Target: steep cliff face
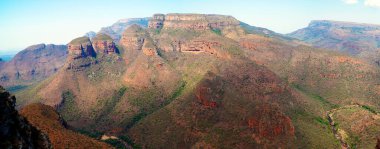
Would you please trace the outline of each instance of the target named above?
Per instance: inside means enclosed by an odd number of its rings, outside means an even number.
[[[107,35],[103,34],[99,33],[101,34],[97,34],[92,40],[92,44],[96,53],[99,54],[99,53],[104,54],[118,54],[119,52],[119,51],[116,46],[111,37]]]
[[[128,49],[137,50],[141,50],[142,47],[145,39],[147,36],[147,32],[143,28],[138,25],[135,24],[127,28],[124,32],[122,37],[120,41],[120,45],[121,45]]]
[[[148,27],[151,28],[159,29],[164,28],[164,29],[173,28],[181,28],[199,30],[217,29],[221,29],[229,27],[235,27],[240,25],[240,22],[234,18],[230,16],[216,15],[193,14],[169,14],[165,15],[161,14],[155,14],[151,20]]]
[[[27,121],[24,117],[20,116],[15,108],[15,104],[16,100],[14,96],[13,96],[2,87],[0,85],[0,144],[0,148],[31,148],[29,149],[37,148],[48,149],[52,148],[49,138],[45,134],[38,130]]]
[[[27,48],[17,54],[11,61],[7,62],[0,62],[0,84],[6,87],[9,87],[15,85],[27,85],[36,82],[40,81],[50,76],[55,73],[64,65],[67,55],[67,47],[64,45],[57,45],[47,44],[49,45],[41,44],[37,44],[39,45],[34,45]]]
[[[326,111],[335,107],[355,102],[365,103],[376,108],[379,95],[379,69],[358,59],[346,55],[286,42],[285,38],[267,30],[239,26],[233,18],[227,16],[211,15],[167,14],[169,15],[154,15],[147,29],[135,24],[126,29],[119,43],[122,50],[116,59],[102,61],[98,54],[105,50],[104,42],[85,44],[93,47],[96,57],[90,56],[81,43],[79,50],[69,53],[80,57],[76,59],[70,58],[80,66],[86,66],[79,70],[65,69],[52,78],[32,90],[37,92],[39,102],[58,107],[63,116],[76,128],[99,131],[121,136],[128,135],[134,143],[144,148],[294,148],[338,148],[339,144],[326,123]],[[81,41],[88,43],[86,39]]]
[[[96,56],[96,52],[95,52],[89,37],[80,37],[73,40],[68,44],[69,58],[71,59],[75,59],[84,58],[89,56],[90,57],[94,57]]]

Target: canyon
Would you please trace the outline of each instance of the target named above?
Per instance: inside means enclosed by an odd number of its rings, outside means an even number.
[[[372,59],[365,59],[365,52],[375,52],[378,26],[373,25],[323,21],[314,21],[306,28],[287,35],[279,34],[264,28],[251,26],[230,16],[205,14],[173,14],[156,14],[151,17],[120,20],[111,26],[103,28],[97,33],[76,38],[64,46],[50,45],[39,45],[30,47],[20,53],[10,62],[0,62],[0,74],[3,74],[1,85],[11,89],[17,85],[24,85],[28,87],[15,90],[21,114],[48,136],[53,146],[57,147],[62,145],[57,136],[69,135],[68,139],[73,140],[80,138],[94,148],[111,147],[103,142],[98,142],[101,136],[111,136],[125,147],[142,148],[330,148],[348,147],[353,148],[366,148],[376,146],[377,134],[368,130],[379,130],[380,126],[376,117],[379,109],[380,69]],[[361,39],[365,36],[371,49],[352,48],[348,43],[352,39]],[[101,135],[96,138],[90,138],[74,131],[91,132]],[[33,53],[23,59],[17,58],[33,51],[43,51]],[[336,44],[331,41],[337,38],[342,41]],[[344,137],[335,137],[344,130]],[[46,60],[52,63],[48,66],[43,64]],[[34,78],[31,72],[30,68],[35,68]],[[29,63],[32,56],[35,62]],[[355,103],[361,106],[351,107]],[[361,125],[361,129],[353,128]],[[47,125],[40,123],[46,121]]]

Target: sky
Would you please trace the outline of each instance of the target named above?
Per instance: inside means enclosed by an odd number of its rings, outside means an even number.
[[[89,31],[99,31],[102,27],[109,26],[120,19],[127,18],[149,17],[156,13],[194,13],[231,15],[241,21],[249,24],[255,26],[267,28],[279,33],[288,33],[307,26],[311,20],[329,20],[346,21],[362,23],[380,24],[380,0],[63,0],[0,0],[0,53],[12,53],[23,49],[30,45],[42,43],[51,44],[66,44],[76,37],[82,36]]]

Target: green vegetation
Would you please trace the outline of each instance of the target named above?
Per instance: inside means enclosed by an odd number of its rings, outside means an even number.
[[[340,105],[334,104],[332,103],[319,95],[312,93],[309,92],[305,89],[299,85],[297,84],[291,84],[292,87],[304,93],[308,96],[318,101],[324,105],[326,105],[333,109],[334,108],[338,108],[339,106]]]
[[[137,98],[130,100],[131,104],[140,107],[140,112],[132,117],[131,119],[126,126],[126,128],[130,128],[140,121],[140,120],[144,118],[150,114],[164,107],[169,104],[174,100],[180,96],[181,96],[186,86],[186,82],[182,81],[177,89],[173,91],[173,93],[162,103],[161,103],[158,107],[155,99],[156,93],[157,92],[152,91],[148,91],[143,94],[144,95],[138,96],[141,98]]]
[[[328,120],[321,117],[316,117],[315,120],[319,123],[326,126],[329,126],[330,124]]]
[[[215,28],[211,30],[213,31],[213,32],[218,35],[222,35],[222,31],[219,29]]]
[[[374,114],[377,114],[377,111],[371,107],[366,105],[361,106],[362,108]]]
[[[75,97],[72,93],[71,91],[66,91],[62,93],[61,98],[62,96],[62,101],[61,105],[58,109],[58,112],[62,114],[62,116],[65,120],[70,121],[78,119],[80,114],[79,115],[80,111],[75,101]]]
[[[163,106],[167,105],[168,104],[180,96],[183,92],[186,86],[186,82],[184,81],[183,80],[180,84],[180,86],[175,90],[174,91],[171,96],[170,96],[168,100],[166,100],[165,104]]]
[[[102,100],[99,102],[98,103],[102,110],[101,111],[95,110],[93,112],[96,117],[97,121],[98,121],[105,118],[108,114],[112,112],[113,109],[120,100],[124,95],[127,90],[127,87],[121,87],[120,89],[114,92],[111,98],[112,99],[106,100]]]
[[[154,30],[155,34],[160,34],[161,30],[162,29],[156,29]]]
[[[239,48],[241,47],[235,46],[230,46],[232,47],[225,48],[229,53],[235,56],[243,56],[244,54],[244,52]]]

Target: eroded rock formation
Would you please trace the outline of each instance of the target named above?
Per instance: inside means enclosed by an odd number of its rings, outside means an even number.
[[[92,44],[96,53],[109,54],[119,53],[119,52],[115,44],[112,39],[112,38],[107,35],[99,33],[92,39]]]
[[[120,41],[120,45],[121,45],[128,49],[135,50],[140,50],[142,47],[144,43],[144,41],[147,35],[146,31],[141,27],[140,26],[135,24],[131,26],[125,30],[122,37]]]
[[[199,30],[216,29],[220,29],[231,26],[237,26],[241,23],[240,22],[234,18],[230,16],[218,15],[193,14],[169,14],[165,15],[161,14],[155,14],[149,23],[149,28],[159,29],[164,28],[164,29],[173,28],[179,28],[190,29]]]
[[[68,44],[69,58],[74,59],[83,58],[89,56],[96,56],[96,54],[93,47],[91,42],[89,38],[87,37],[80,37],[73,40]]]

